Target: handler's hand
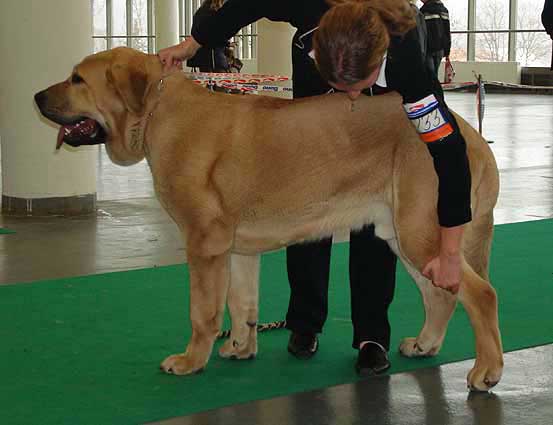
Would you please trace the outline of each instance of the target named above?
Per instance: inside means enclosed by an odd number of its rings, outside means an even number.
[[[196,54],[197,50],[201,47],[193,37],[188,37],[186,40],[176,45],[163,49],[158,52],[158,56],[162,65],[165,74],[181,69],[183,61],[192,57]]]
[[[453,294],[457,294],[459,290],[462,275],[461,260],[460,254],[453,255],[441,254],[441,255],[432,259],[425,267],[422,273],[425,277],[431,280],[434,286],[447,290]]]

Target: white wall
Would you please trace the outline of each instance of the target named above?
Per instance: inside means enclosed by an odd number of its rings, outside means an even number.
[[[242,60],[243,64],[243,69],[242,67],[241,73],[249,74],[253,74],[258,73],[258,63],[257,59],[250,59],[248,60]]]
[[[483,79],[489,81],[498,81],[515,84],[520,84],[521,80],[521,67],[518,62],[452,62],[456,74],[453,82],[462,82],[475,81],[474,71],[478,74],[482,74]],[[440,81],[443,81],[444,71],[444,66],[443,62],[438,73]]]

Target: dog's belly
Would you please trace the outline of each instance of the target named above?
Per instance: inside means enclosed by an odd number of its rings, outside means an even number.
[[[325,238],[339,231],[355,230],[371,223],[375,225],[375,232],[377,236],[385,240],[395,239],[392,210],[388,204],[382,201],[370,201],[363,203],[345,199],[338,202],[326,202],[311,206],[304,211],[293,214],[276,213],[269,218],[257,220],[253,219],[243,220],[236,229],[233,251],[242,254],[256,254],[279,249],[292,244],[300,242]]]

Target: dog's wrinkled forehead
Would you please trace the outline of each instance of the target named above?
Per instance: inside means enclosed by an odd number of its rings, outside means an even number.
[[[87,77],[92,78],[103,75],[111,66],[115,58],[113,54],[109,52],[103,52],[92,55],[85,58],[78,64],[74,68],[74,72],[83,77]]]

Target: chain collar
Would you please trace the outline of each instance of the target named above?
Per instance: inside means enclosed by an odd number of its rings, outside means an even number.
[[[160,102],[162,92],[164,88],[164,83],[165,81],[163,77],[158,81],[156,89],[157,97],[155,102],[148,112],[145,114],[145,118],[143,120],[143,124],[141,125],[142,129],[142,139],[143,149],[146,156],[148,159],[150,153],[148,145],[146,138],[147,128],[150,121],[153,116],[156,109]]]

